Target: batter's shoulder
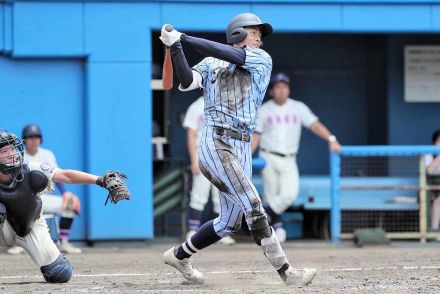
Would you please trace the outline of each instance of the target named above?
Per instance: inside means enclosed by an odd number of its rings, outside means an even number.
[[[247,46],[245,49],[247,53],[248,54],[252,54],[254,56],[259,56],[259,57],[267,59],[272,60],[271,56],[264,50],[259,48],[254,48]]]

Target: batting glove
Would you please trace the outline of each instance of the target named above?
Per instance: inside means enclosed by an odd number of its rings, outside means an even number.
[[[174,29],[170,32],[169,32],[165,30],[165,26],[167,26],[167,24],[166,24],[162,27],[161,32],[161,36],[159,37],[163,44],[169,47],[173,45],[175,43],[179,41],[182,34],[183,33],[181,33]]]

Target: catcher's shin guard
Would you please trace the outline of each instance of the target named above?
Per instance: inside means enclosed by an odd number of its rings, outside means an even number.
[[[72,276],[72,267],[70,263],[64,255],[60,254],[56,260],[52,263],[48,265],[40,267],[40,269],[46,282],[51,283],[64,283],[69,281]]]

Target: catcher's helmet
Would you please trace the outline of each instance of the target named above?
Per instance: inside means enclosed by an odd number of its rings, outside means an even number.
[[[39,126],[35,124],[29,124],[24,127],[22,131],[22,139],[24,140],[30,137],[39,137],[41,140],[41,144],[43,139],[41,130]]]
[[[272,33],[272,26],[268,23],[263,23],[257,15],[250,13],[244,13],[236,16],[230,21],[227,27],[226,33],[227,43],[230,44],[238,43],[244,40],[247,36],[247,32],[243,27],[254,26],[259,26],[261,30],[262,37],[266,36]]]
[[[0,128],[0,172],[10,175],[17,181],[22,181],[22,170],[24,150],[23,142],[14,134]],[[15,152],[11,152],[11,147]],[[10,148],[7,148],[8,145]]]

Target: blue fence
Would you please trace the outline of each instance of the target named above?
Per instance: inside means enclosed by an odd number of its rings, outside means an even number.
[[[330,158],[331,188],[331,214],[330,218],[331,222],[331,240],[335,243],[339,242],[341,235],[341,202],[340,204],[341,197],[340,193],[341,189],[340,185],[341,177],[341,157],[348,157],[387,156],[421,156],[427,154],[440,154],[440,148],[433,146],[343,146],[341,151],[339,154],[335,153],[331,153]]]

